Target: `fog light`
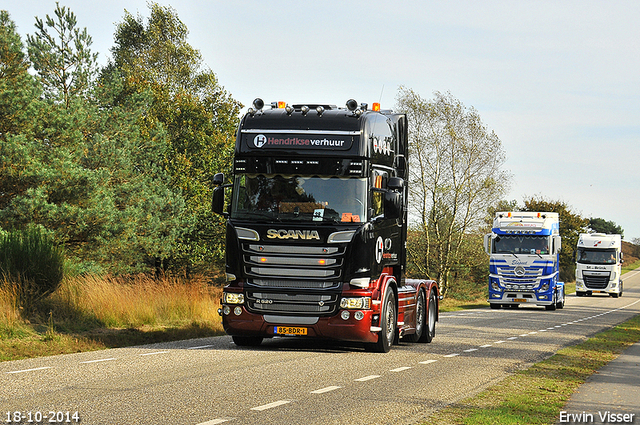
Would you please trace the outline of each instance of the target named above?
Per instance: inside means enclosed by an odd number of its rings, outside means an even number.
[[[541,295],[539,298],[542,300],[546,300],[547,298],[547,296],[545,295]]]
[[[350,318],[350,314],[349,311],[343,310],[341,313],[341,318],[344,320],[348,320]]]
[[[234,313],[236,316],[240,316],[242,313],[242,308],[238,306],[234,308]]]
[[[222,310],[225,315],[229,315],[231,310],[230,307],[225,305]]]
[[[363,319],[364,317],[364,313],[361,311],[356,311],[354,314],[354,318],[359,321]]]

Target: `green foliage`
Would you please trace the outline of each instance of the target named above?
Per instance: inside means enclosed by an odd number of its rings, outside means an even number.
[[[590,218],[588,225],[589,229],[596,233],[615,234],[620,234],[624,238],[624,231],[621,226],[612,221],[608,221],[601,218]]]
[[[157,264],[177,254],[184,227],[188,227],[189,217],[185,215],[185,203],[180,190],[170,187],[171,180],[164,167],[168,144],[167,134],[160,124],[140,126],[152,100],[145,93],[124,95],[122,81],[113,73],[114,79],[103,78],[98,86],[92,86],[91,98],[86,91],[69,92],[67,102],[51,102],[38,99],[35,91],[23,93],[23,97],[33,104],[30,119],[15,127],[15,133],[2,133],[0,148],[0,226],[9,229],[19,229],[35,223],[51,230],[57,242],[64,244],[75,265],[74,272],[104,272],[125,273],[153,270]],[[0,98],[15,96],[15,92],[3,86]]]
[[[240,105],[220,86],[213,72],[203,69],[200,53],[186,42],[188,31],[173,9],[151,3],[151,15],[146,23],[141,18],[127,13],[123,21],[117,25],[113,58],[103,75],[108,75],[117,71],[123,82],[123,95],[113,100],[117,102],[133,93],[149,93],[151,97],[148,112],[139,123],[143,133],[152,127],[161,125],[167,135],[167,148],[162,165],[171,178],[171,189],[182,192],[186,205],[185,232],[174,260],[187,267],[208,265],[212,260],[222,260],[223,247],[222,220],[210,211],[210,183],[215,172],[230,170],[233,144]]]
[[[449,289],[451,277],[463,279],[479,275],[471,270],[478,268],[482,250],[481,244],[471,243],[486,225],[486,206],[497,202],[507,189],[510,174],[502,169],[505,159],[501,141],[496,134],[485,126],[476,110],[467,107],[449,93],[435,93],[434,99],[426,101],[410,89],[401,88],[397,100],[397,110],[408,115],[410,179],[410,216],[416,220],[415,231],[421,233],[416,239],[417,243],[408,243],[408,256],[413,268],[436,279],[444,296]]]
[[[585,233],[589,224],[589,220],[582,217],[578,214],[572,213],[569,206],[565,203],[560,201],[545,200],[542,196],[537,196],[524,201],[524,206],[523,211],[555,212],[559,214],[560,224],[560,228],[559,232],[562,239],[562,246],[560,254],[560,279],[566,282],[571,282],[575,280],[575,268],[574,253],[580,233]]]
[[[56,2],[55,18],[47,15],[45,20],[36,17],[36,27],[38,31],[35,35],[27,35],[28,52],[35,70],[42,84],[47,97],[55,101],[62,101],[67,108],[73,98],[88,91],[91,79],[96,66],[97,55],[91,52],[90,47],[92,40],[85,29],[81,31],[76,27],[77,20],[74,13],[70,10]]]
[[[34,302],[55,291],[62,281],[64,270],[64,257],[63,250],[57,246],[50,235],[41,228],[32,226],[23,231],[11,231],[0,236],[0,284],[6,285],[11,284],[15,285],[19,303],[26,311],[30,311]]]

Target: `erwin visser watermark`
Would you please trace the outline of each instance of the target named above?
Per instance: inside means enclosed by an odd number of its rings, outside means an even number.
[[[597,419],[601,423],[605,424],[612,423],[634,423],[634,421],[636,414],[630,413],[617,413],[609,411],[599,411],[595,414],[586,412],[576,413],[570,413],[565,411],[561,411],[559,421],[561,423],[571,423],[575,424],[582,423],[596,423]]]

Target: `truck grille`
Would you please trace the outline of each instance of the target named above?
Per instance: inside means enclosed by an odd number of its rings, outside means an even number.
[[[590,289],[600,290],[604,289],[608,286],[610,278],[610,272],[589,272],[583,271],[583,277],[585,285]]]
[[[246,304],[249,311],[259,314],[276,314],[281,315],[314,316],[334,314],[337,310],[341,288],[342,267],[344,259],[344,246],[312,246],[243,244],[245,271],[248,277],[246,284]]]
[[[506,284],[530,285],[532,289],[539,281],[543,272],[543,268],[525,268],[521,266],[514,267],[506,266],[504,267],[497,267],[497,271],[501,281]]]

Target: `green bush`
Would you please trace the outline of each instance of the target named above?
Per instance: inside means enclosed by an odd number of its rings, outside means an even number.
[[[45,297],[57,289],[63,279],[64,271],[64,254],[62,248],[56,245],[51,237],[40,228],[33,227],[23,231],[12,231],[0,234],[0,278],[0,285],[15,285],[15,291],[18,296],[18,301],[23,309],[30,310],[35,302]]]

